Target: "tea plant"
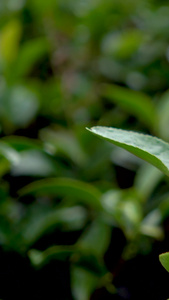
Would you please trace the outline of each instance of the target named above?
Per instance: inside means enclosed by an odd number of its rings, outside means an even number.
[[[158,138],[148,135],[142,134],[135,132],[124,130],[108,127],[97,126],[87,130],[89,130],[94,134],[128,151],[142,159],[153,165],[169,177],[169,144]],[[159,258],[161,263],[169,273],[169,251],[160,255]]]
[[[146,259],[157,241],[165,241],[163,221],[169,217],[168,193],[162,191],[166,181],[164,174],[168,174],[167,159],[150,151],[152,147],[144,149],[147,159],[161,170],[156,169],[151,165],[146,165],[132,155],[124,154],[107,143],[93,137],[85,128],[97,123],[102,125],[144,131],[168,141],[169,137],[168,125],[169,115],[169,72],[168,68],[169,52],[168,46],[169,6],[166,1],[152,1],[87,0],[57,0],[17,1],[0,1],[0,184],[0,265],[1,299],[30,299],[34,296],[49,299],[57,292],[57,299],[92,300],[98,299],[101,290],[108,294],[108,298],[116,296],[124,299],[116,280],[131,293],[137,291],[129,267],[127,276],[132,282],[131,289],[121,278],[122,271],[114,275],[121,266],[121,260],[126,271],[126,265],[141,256]],[[121,234],[123,241],[120,250],[118,247]],[[106,295],[101,295],[102,299],[107,299]],[[158,146],[156,141],[154,146],[157,150]],[[119,233],[114,238],[114,231]],[[10,271],[6,270],[9,264]],[[126,179],[123,172],[127,173]]]

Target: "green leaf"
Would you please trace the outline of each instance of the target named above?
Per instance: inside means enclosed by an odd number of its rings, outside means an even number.
[[[36,267],[40,267],[44,265],[45,264],[49,263],[50,260],[54,259],[61,260],[65,260],[69,258],[76,250],[77,249],[73,246],[51,246],[51,247],[42,252],[42,251],[37,250],[35,249],[31,249],[28,253],[28,255],[32,264]]]
[[[129,59],[138,49],[143,39],[143,35],[140,30],[132,29],[133,30],[129,30],[122,33],[116,33],[118,32],[111,34],[110,33],[104,38],[102,47],[104,53],[115,57],[121,59]]]
[[[2,141],[0,143],[0,154],[4,157],[9,161],[12,166],[17,165],[20,159],[20,157],[17,151],[11,147],[6,143]]]
[[[113,189],[115,190],[110,190],[105,193],[102,198],[102,203],[105,210],[108,215],[106,216],[111,216],[111,220],[115,223],[117,227],[120,227],[123,231],[126,237],[131,238],[133,238],[138,231],[142,217],[142,209],[140,205],[138,196],[137,195],[134,190],[130,189],[130,190],[122,190],[118,189],[118,190]]]
[[[104,84],[103,87],[102,91],[102,95],[106,97],[114,103],[118,105],[122,108],[126,110],[130,115],[133,115],[145,124],[150,128],[154,128],[154,125],[157,119],[157,114],[151,98],[146,95],[145,94],[138,91],[134,91],[123,87],[115,86],[117,85]]]
[[[93,292],[97,285],[98,281],[98,277],[92,273],[87,270],[83,269],[84,268],[78,267],[73,265],[71,269],[71,284],[73,296],[75,300],[87,300],[89,299],[92,292]]]
[[[159,255],[159,259],[163,267],[169,272],[169,252],[165,252],[167,253],[163,253]]]
[[[26,194],[43,195],[56,195],[60,197],[71,197],[75,200],[77,201],[77,200],[97,209],[102,207],[100,200],[100,196],[101,196],[100,192],[96,188],[91,185],[90,184],[81,182],[81,181],[64,178],[49,178],[51,179],[46,179],[37,181],[32,183],[25,187],[19,192],[21,196]]]
[[[34,149],[30,149],[32,150],[22,151],[20,153],[20,159],[17,165],[13,166],[11,169],[12,175],[19,176],[42,176],[40,177],[47,176],[52,176],[56,175],[57,171],[57,164],[49,158],[51,157],[42,151],[41,151]]]
[[[15,76],[23,76],[29,74],[29,73],[33,67],[34,67],[35,63],[39,62],[43,57],[43,60],[45,56],[48,52],[48,44],[46,39],[42,38],[38,38],[36,39],[32,39],[25,42],[20,49],[18,57],[16,61],[15,62]]]
[[[159,133],[161,137],[168,141],[169,139],[169,134],[168,130],[169,122],[169,89],[167,92],[163,93],[159,100],[157,107],[159,118],[159,123],[158,125],[159,129]]]
[[[1,139],[1,140],[6,142],[9,145],[14,148],[17,152],[28,150],[41,150],[43,149],[43,145],[40,141],[36,139],[32,139],[22,136],[6,136]]]
[[[29,258],[32,264],[36,267],[40,268],[47,264],[52,260],[70,260],[72,264],[73,264],[91,273],[95,276],[103,276],[107,273],[107,269],[104,265],[103,259],[100,259],[96,256],[82,248],[77,245],[55,245],[57,246],[52,246],[47,249],[44,251],[40,251],[35,249],[31,249],[28,253]]]
[[[6,112],[7,117],[11,122],[17,126],[25,127],[24,126],[28,125],[30,121],[34,118],[38,110],[39,104],[38,100],[35,93],[34,93],[25,87],[20,85],[17,85],[10,89],[8,98],[4,104],[4,105]]]
[[[18,53],[19,47],[19,43],[21,38],[22,32],[22,25],[18,19],[11,19],[1,30],[1,54],[3,60],[4,60],[8,63],[10,63],[15,60],[16,57]]]
[[[32,211],[29,211],[28,218],[24,220],[24,224],[21,224],[22,230],[22,234],[21,238],[23,238],[25,245],[30,245],[32,244],[47,232],[48,232],[58,227],[65,231],[77,230],[81,229],[85,225],[87,218],[87,213],[84,208],[80,206],[66,207],[60,208],[56,207],[51,211],[41,211],[39,207],[32,206]]]
[[[93,222],[84,232],[79,239],[77,243],[77,247],[78,246],[82,249],[90,252],[94,254],[95,256],[102,257],[106,250],[109,244],[111,236],[111,230],[110,226],[106,224],[99,218],[98,218],[93,221]],[[100,241],[101,238],[101,243]]]
[[[160,210],[156,208],[156,209],[150,211],[150,213],[148,213],[142,221],[140,225],[140,232],[145,235],[161,240],[164,238],[164,235],[162,227],[160,225],[162,221],[162,216]]]
[[[83,165],[83,164],[86,160],[85,154],[78,141],[76,137],[71,131],[66,130],[62,130],[46,128],[41,131],[41,138],[45,143],[49,147],[53,150],[53,152],[57,154],[59,153],[63,154],[74,162],[79,165]]]
[[[94,134],[99,136],[104,139],[112,143],[117,146],[121,147],[126,150],[132,153],[148,162],[156,167],[160,170],[165,174],[169,176],[169,144],[155,137],[125,130],[107,127],[97,126],[87,130],[91,131]]]
[[[141,196],[144,201],[146,201],[156,187],[162,179],[164,176],[164,174],[158,170],[158,169],[153,166],[149,164],[145,163],[139,169],[137,173],[135,178],[134,185],[137,190]]]

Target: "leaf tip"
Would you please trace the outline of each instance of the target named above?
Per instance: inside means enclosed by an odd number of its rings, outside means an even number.
[[[94,127],[88,128],[90,127],[86,127],[86,131],[87,130],[91,132],[93,132],[96,127],[95,125]]]

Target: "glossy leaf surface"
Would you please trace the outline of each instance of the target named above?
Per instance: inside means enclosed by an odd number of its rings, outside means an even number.
[[[117,146],[121,147],[126,150],[132,153],[150,163],[156,167],[160,170],[165,174],[169,176],[169,144],[155,137],[148,135],[141,134],[136,132],[132,132],[125,130],[107,127],[97,126],[98,127],[93,127],[89,130],[93,133],[110,142]]]

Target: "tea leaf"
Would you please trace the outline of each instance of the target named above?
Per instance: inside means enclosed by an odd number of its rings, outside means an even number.
[[[102,94],[114,103],[118,105],[129,113],[134,116],[140,120],[150,128],[154,128],[155,121],[157,120],[157,114],[151,98],[146,95],[145,94],[138,91],[131,90],[123,87],[120,87],[116,85],[104,84],[102,90]]]
[[[160,170],[165,174],[169,176],[169,144],[155,137],[125,130],[107,127],[97,126],[92,128],[88,130],[106,140],[110,141],[115,145],[121,147],[126,150],[132,153],[150,163],[156,167]]]
[[[96,275],[80,267],[74,266],[72,266],[71,271],[71,280],[72,292],[75,300],[85,300],[89,299],[90,296],[93,291],[97,285],[98,279]]]
[[[167,253],[163,253],[159,255],[159,259],[163,267],[169,272],[169,252],[165,252]]]
[[[22,196],[26,194],[41,195],[56,195],[62,197],[69,196],[67,197],[72,197],[72,198],[97,209],[102,209],[102,206],[100,200],[101,194],[98,189],[87,183],[81,182],[81,181],[64,178],[52,178],[48,179],[43,179],[32,183],[27,186],[26,186],[20,191],[20,195]]]

